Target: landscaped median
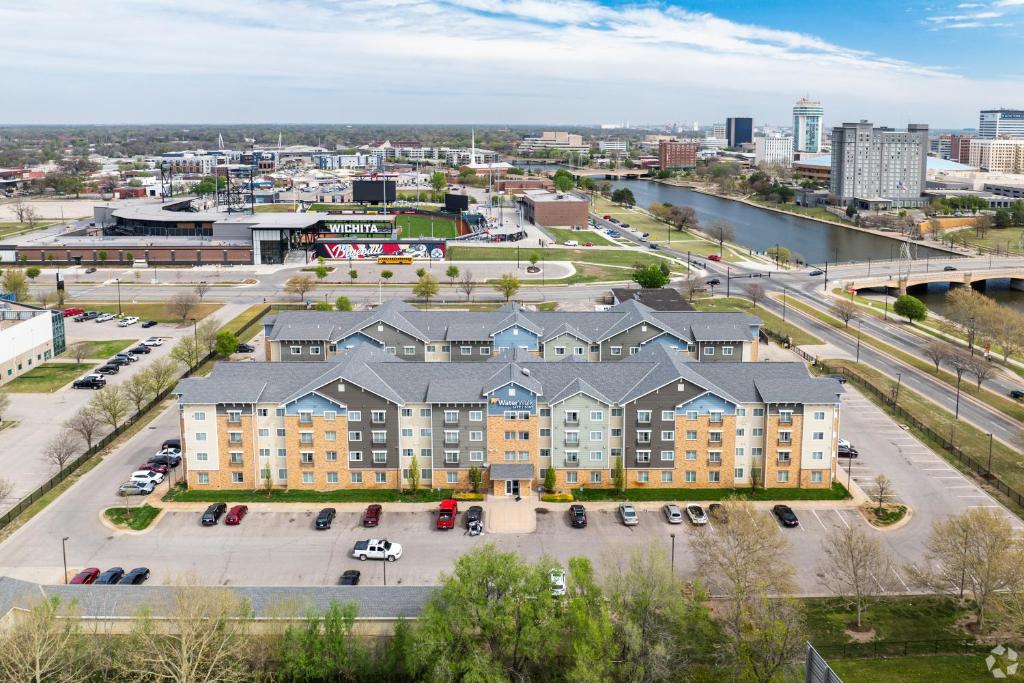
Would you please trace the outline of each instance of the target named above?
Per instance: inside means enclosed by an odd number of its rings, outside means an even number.
[[[131,508],[127,507],[115,507],[104,509],[104,515],[109,522],[118,528],[136,531],[141,531],[147,529],[160,513],[162,509],[145,504],[138,507]]]

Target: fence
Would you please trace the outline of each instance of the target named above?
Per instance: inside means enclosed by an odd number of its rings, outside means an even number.
[[[952,654],[965,654],[986,652],[987,648],[971,638],[956,639],[910,640],[881,640],[862,643],[817,644],[813,647],[821,657],[834,659],[899,657],[921,655]]]
[[[811,643],[807,643],[807,651],[805,659],[805,683],[842,683],[841,679],[834,673],[827,662]]]
[[[73,460],[69,461],[61,471],[46,481],[22,499],[0,517],[0,531],[4,528],[28,508],[62,482],[84,464],[101,452],[123,433],[166,399],[176,387],[172,386],[162,392],[123,423],[95,443],[82,454]],[[235,333],[240,335],[256,324],[271,310],[271,306],[266,306]],[[195,368],[190,369],[183,373],[182,378],[187,378],[197,369],[215,357],[215,353],[209,353],[200,360]]]

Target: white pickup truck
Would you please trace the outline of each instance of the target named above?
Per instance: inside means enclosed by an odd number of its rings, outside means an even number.
[[[363,561],[370,559],[386,560],[393,562],[402,556],[402,548],[400,544],[391,542],[387,540],[371,539],[369,540],[357,541],[352,552],[352,556]]]

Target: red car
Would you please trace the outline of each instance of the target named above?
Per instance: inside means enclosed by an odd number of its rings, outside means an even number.
[[[611,219],[611,215],[610,214],[606,214],[602,216],[604,220],[609,220]]]
[[[582,244],[585,247],[590,247],[594,246],[592,242],[586,242]]]
[[[136,469],[157,472],[165,475],[168,473],[168,469],[166,465],[158,464],[147,462]]]
[[[362,524],[365,527],[376,527],[379,523],[382,510],[382,506],[378,504],[372,504],[367,507],[363,517]]]
[[[94,584],[100,573],[100,568],[91,567],[81,570],[76,576],[71,579],[70,584]]]
[[[81,308],[68,308],[63,311],[63,317],[69,317],[81,314],[85,312],[85,309]]]
[[[458,511],[457,500],[449,499],[441,502],[438,516],[436,524],[437,529],[445,530],[454,528],[456,516]]]
[[[707,257],[708,260],[712,261],[717,262],[721,261],[721,257],[718,255],[712,254]]]
[[[238,525],[248,512],[248,507],[245,505],[237,505],[230,509],[225,519],[225,525]]]

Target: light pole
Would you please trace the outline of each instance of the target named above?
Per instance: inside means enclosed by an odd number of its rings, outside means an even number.
[[[785,322],[786,318],[787,298],[786,300],[788,290],[785,286],[783,289],[783,306],[782,321]]]
[[[898,406],[898,399],[901,382],[902,373],[897,373],[897,383],[894,394],[893,404],[894,412],[895,412]]]
[[[675,549],[675,540],[676,536],[675,532],[670,534],[671,542],[671,570],[674,577],[675,575],[674,571]]]
[[[118,316],[120,317],[122,314],[121,298],[120,291],[120,278],[114,278],[117,286],[118,306]]]
[[[64,583],[67,584],[68,583],[67,574],[66,545],[66,541],[69,540],[69,537],[62,537],[62,554],[64,570]]]
[[[993,433],[988,434],[989,439],[989,443],[988,462],[987,466],[986,479],[991,479],[991,466],[993,450]]]
[[[727,297],[731,297],[731,268],[727,265]]]
[[[383,564],[383,585],[385,586],[387,585],[386,568],[389,561],[386,556],[385,556]]]
[[[862,322],[858,321],[857,343],[856,348],[856,363],[859,364],[859,357],[861,342],[861,334]]]

